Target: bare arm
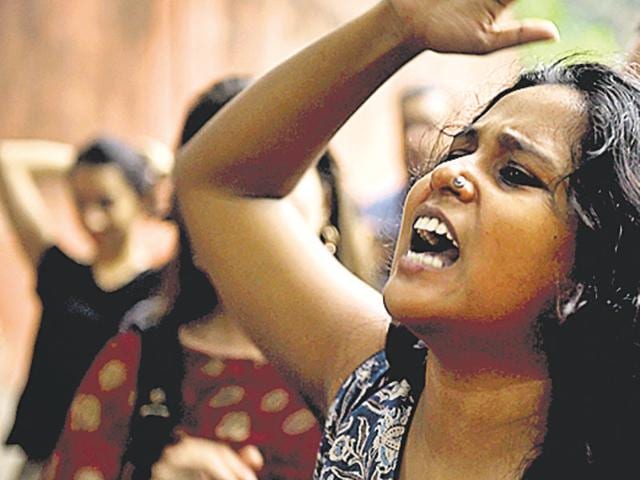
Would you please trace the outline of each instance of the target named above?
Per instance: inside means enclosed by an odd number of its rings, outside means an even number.
[[[262,78],[230,104],[186,146],[177,162],[177,180],[180,199],[200,265],[209,273],[226,309],[236,315],[263,351],[299,382],[303,390],[324,410],[341,382],[364,358],[382,347],[388,320],[379,295],[359,281],[325,253],[285,202],[256,197],[279,198],[287,194],[341,125],[393,73],[422,50],[469,52],[488,52],[505,46],[553,37],[555,32],[547,24],[532,23],[499,30],[493,21],[503,8],[496,0],[398,0],[380,2],[367,13],[316,42]]]
[[[35,182],[34,175],[38,173],[63,173],[72,165],[74,157],[74,149],[69,145],[53,142],[34,140],[0,140],[0,195],[10,220],[24,250],[32,264],[36,266],[44,250],[54,243],[55,239],[50,223],[50,214],[40,191]]]

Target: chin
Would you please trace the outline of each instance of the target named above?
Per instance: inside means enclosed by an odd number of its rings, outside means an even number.
[[[461,326],[464,317],[456,306],[459,305],[460,298],[454,298],[453,292],[448,289],[444,290],[424,283],[416,285],[411,282],[407,282],[401,277],[391,276],[383,290],[383,298],[385,306],[393,320],[402,324],[407,327],[418,337],[428,343],[428,339],[435,334],[444,332]]]
[[[395,276],[393,272],[389,277],[382,290],[382,295],[384,304],[386,309],[393,319],[397,321],[397,313],[399,313],[397,309],[398,305],[398,294],[402,294],[398,290],[397,281],[395,281]]]
[[[408,316],[413,317],[429,317],[440,314],[439,310],[444,309],[448,310],[459,289],[453,287],[449,281],[443,283],[436,278],[415,278],[393,273],[385,285],[382,292],[384,301],[388,311],[394,319],[400,321]]]
[[[400,281],[394,281],[393,278],[388,281],[383,290],[383,298],[386,309],[394,320],[409,326],[429,323],[434,313],[431,308],[426,308],[429,304],[433,305],[433,302],[429,302],[426,295],[415,295],[410,292],[415,289],[410,289],[402,285]]]

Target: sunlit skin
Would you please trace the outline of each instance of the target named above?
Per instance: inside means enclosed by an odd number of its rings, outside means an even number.
[[[391,276],[384,292],[386,306],[393,317],[407,325],[425,339],[440,361],[453,368],[512,369],[519,375],[518,368],[537,368],[529,363],[532,347],[531,328],[540,312],[549,305],[566,282],[572,265],[575,240],[575,220],[568,206],[564,176],[572,171],[572,146],[578,142],[583,117],[580,95],[565,86],[537,86],[508,94],[470,128],[453,139],[449,159],[417,182],[408,196]],[[451,266],[442,270],[419,268],[406,258],[415,219],[426,207],[434,209],[450,222],[460,245],[460,258]],[[467,359],[451,358],[447,351],[474,351],[474,356]],[[451,189],[451,181],[460,174],[468,182],[462,190]],[[449,348],[453,342],[458,348]]]
[[[112,165],[81,165],[74,168],[70,175],[70,182],[82,224],[91,236],[95,240],[98,254],[103,250],[116,250],[122,247],[127,240],[134,224],[140,218],[142,211],[142,204],[136,192],[126,180],[122,172],[116,167]]]

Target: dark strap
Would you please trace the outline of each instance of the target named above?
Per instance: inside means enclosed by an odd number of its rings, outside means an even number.
[[[134,468],[133,479],[150,479],[150,469],[160,456],[164,447],[173,441],[173,433],[182,416],[182,402],[181,385],[184,372],[184,360],[177,333],[177,323],[172,321],[172,317],[167,317],[158,325],[141,332],[141,356],[138,376],[136,401],[130,424],[129,442],[122,463],[124,467],[128,462]]]
[[[400,324],[391,323],[387,335],[385,349],[386,356],[389,363],[389,374],[390,378],[407,379],[415,391],[421,392],[424,387],[426,362],[426,358],[428,351],[426,345],[404,326]]]

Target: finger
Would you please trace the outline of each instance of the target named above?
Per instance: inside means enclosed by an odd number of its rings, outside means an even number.
[[[202,466],[198,471],[200,476],[206,480],[243,480],[243,477],[237,475],[231,467],[225,463],[218,460]]]
[[[200,465],[200,468],[211,477],[211,480],[257,480],[257,477],[252,469],[248,466],[244,462],[237,453],[226,445],[222,448],[218,448],[216,454],[209,455],[209,461],[206,461]]]
[[[521,21],[498,25],[492,34],[492,38],[488,46],[491,51],[525,44],[538,41],[551,40],[559,40],[559,33],[557,27],[550,21],[534,19],[529,19]]]
[[[261,453],[258,448],[252,445],[247,445],[238,451],[238,454],[243,461],[250,467],[255,471],[260,471],[264,466],[264,459]]]
[[[253,472],[240,458],[237,453],[227,445],[195,437],[184,436],[179,443],[164,449],[160,462],[180,471],[190,471],[209,480],[257,480]]]

